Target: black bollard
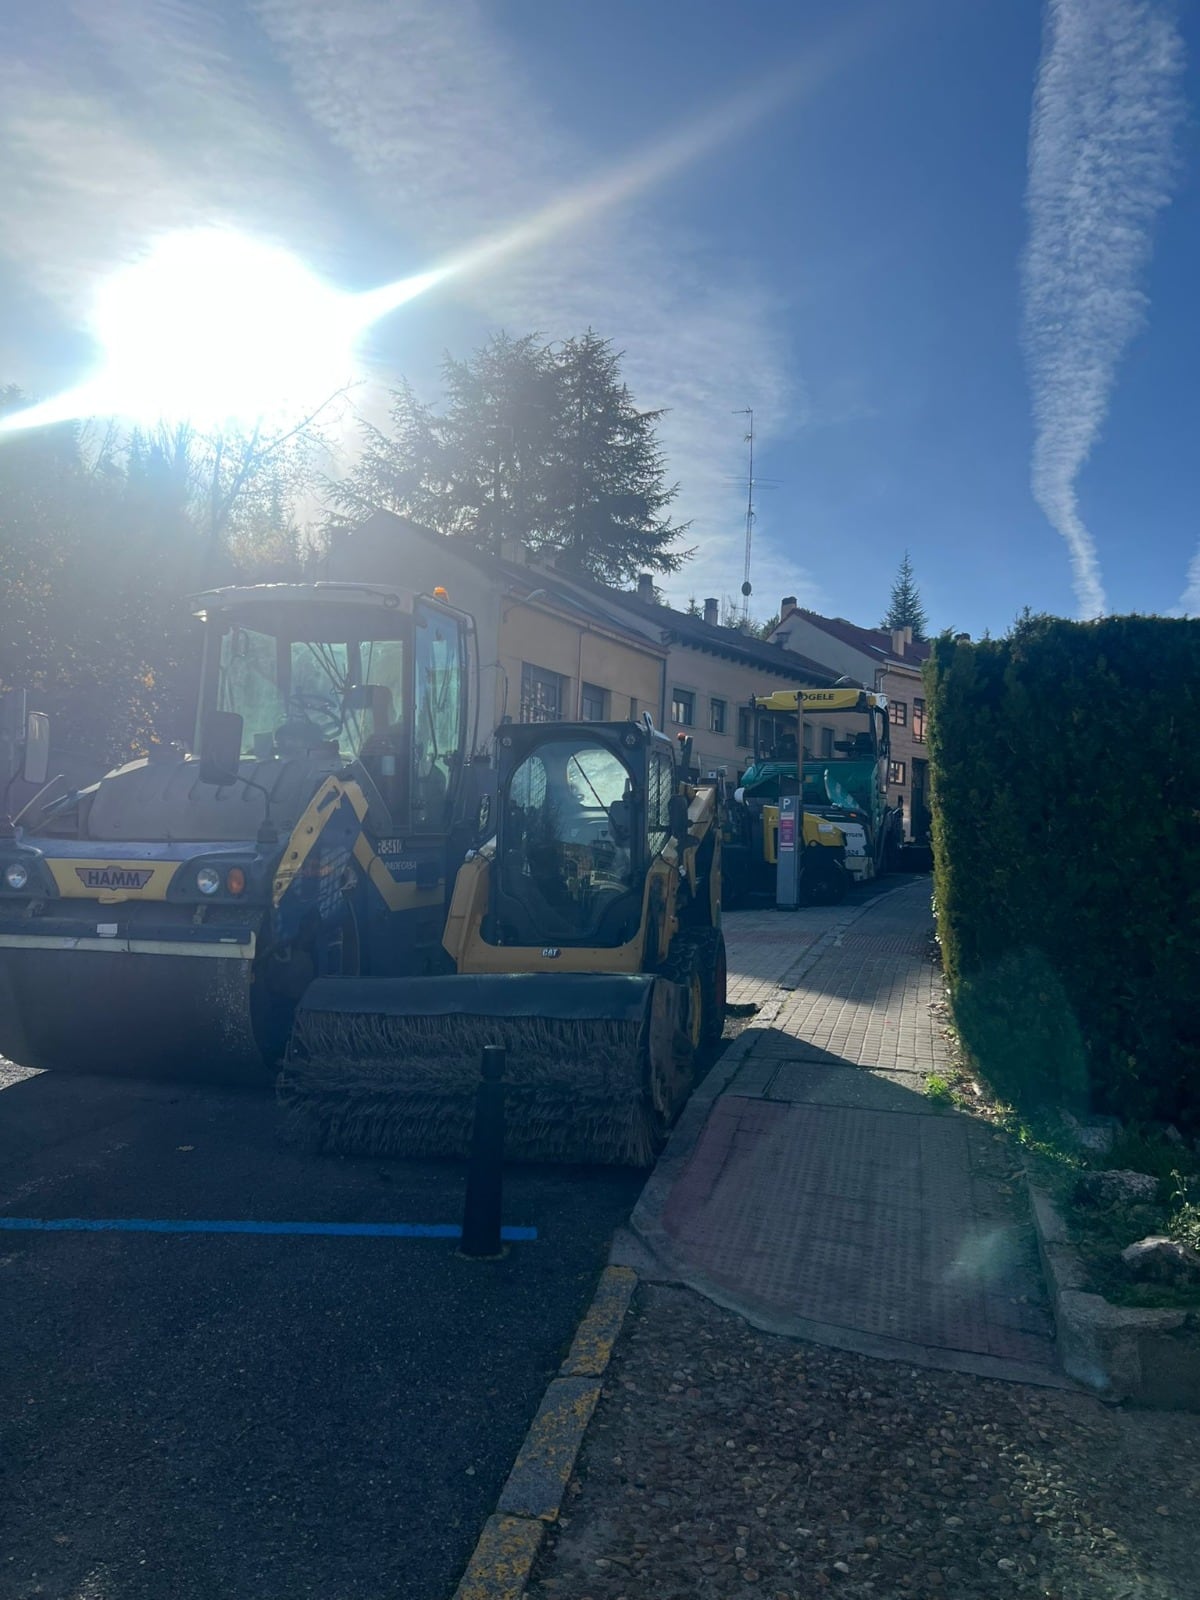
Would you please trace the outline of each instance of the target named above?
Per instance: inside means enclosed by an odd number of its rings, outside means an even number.
[[[488,1045],[482,1051],[481,1077],[477,1090],[460,1250],[463,1256],[479,1259],[493,1259],[502,1256],[501,1231],[505,1085],[503,1081],[506,1053],[503,1046]]]

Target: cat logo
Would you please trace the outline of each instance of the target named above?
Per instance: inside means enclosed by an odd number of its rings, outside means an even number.
[[[76,868],[76,874],[85,888],[106,891],[140,891],[149,883],[155,873],[153,868],[141,869],[113,866]]]
[[[542,957],[545,959],[556,959],[560,957],[561,951],[559,947],[547,947],[542,950]]]

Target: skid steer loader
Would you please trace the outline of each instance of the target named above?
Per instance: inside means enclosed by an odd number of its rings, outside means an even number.
[[[456,973],[422,979],[318,978],[303,995],[279,1092],[292,1120],[318,1147],[351,1153],[462,1155],[468,1145],[481,1048],[492,1043],[507,1047],[507,1153],[520,1159],[648,1165],[691,1090],[697,1069],[719,1044],[724,1020],[726,973],[720,902],[721,831],[716,787],[686,782],[690,751],[681,750],[644,722],[505,725],[498,730],[496,832],[459,870],[444,939]]]
[[[421,974],[453,970],[441,944],[453,874],[485,827],[493,770],[470,759],[473,623],[441,595],[421,596],[383,585],[314,583],[222,588],[197,597],[205,638],[195,755],[164,747],[78,792],[46,787],[15,819],[0,821],[0,1052],[29,1067],[270,1084],[288,1040],[295,1004],[312,978],[329,973]]]

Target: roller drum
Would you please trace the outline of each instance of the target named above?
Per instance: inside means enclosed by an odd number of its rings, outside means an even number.
[[[256,1042],[253,1020],[253,965],[250,960],[141,953],[8,948],[0,950],[0,1052],[25,1067],[75,1072],[116,1074],[165,1080],[244,1084],[269,1084],[272,1074]]]

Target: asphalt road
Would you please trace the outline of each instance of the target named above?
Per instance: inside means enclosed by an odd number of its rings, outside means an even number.
[[[451,1594],[542,1395],[590,1298],[613,1232],[628,1216],[644,1181],[637,1173],[591,1168],[511,1168],[505,1180],[505,1222],[536,1227],[537,1241],[515,1244],[501,1263],[465,1263],[447,1240],[259,1235],[0,1231],[0,1600],[209,1600],[248,1593],[258,1600],[438,1600]],[[21,1078],[0,1068],[0,1217],[448,1223],[461,1220],[465,1171],[457,1164],[315,1158],[282,1143],[272,1097],[60,1074]],[[852,901],[870,899],[891,881],[852,890]]]
[[[521,1168],[506,1177],[505,1222],[539,1229],[499,1263],[465,1263],[447,1240],[147,1233],[0,1232],[0,1600],[211,1600],[216,1597],[431,1600],[450,1595],[543,1393],[590,1298],[614,1228],[628,1215],[643,1180],[635,1173],[596,1169]],[[47,1074],[11,1084],[0,1093],[0,1216],[37,1217],[453,1222],[461,1219],[463,1169],[457,1165],[311,1157],[281,1145],[271,1098]]]

